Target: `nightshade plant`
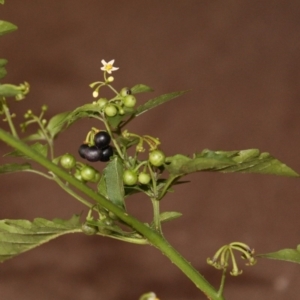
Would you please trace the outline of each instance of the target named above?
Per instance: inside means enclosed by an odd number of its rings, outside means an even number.
[[[161,142],[158,138],[148,135],[139,135],[126,129],[127,124],[152,109],[185,93],[186,91],[174,92],[157,97],[139,105],[136,97],[137,93],[152,92],[151,88],[141,83],[130,88],[125,87],[118,91],[112,85],[114,78],[111,74],[118,69],[114,64],[114,60],[107,62],[102,60],[104,79],[90,84],[92,95],[90,102],[71,111],[61,113],[47,120],[46,118],[47,106],[43,106],[38,116],[31,110],[25,112],[20,134],[13,120],[14,115],[10,109],[12,98],[18,101],[24,99],[29,92],[29,84],[25,82],[19,85],[0,83],[0,112],[8,126],[9,132],[0,127],[0,140],[11,147],[12,151],[4,156],[17,157],[22,163],[0,163],[0,174],[19,172],[33,172],[58,185],[68,194],[88,208],[87,216],[73,215],[70,220],[36,218],[32,221],[5,219],[0,221],[0,261],[2,262],[64,234],[79,232],[89,235],[98,235],[141,245],[153,245],[173,262],[210,300],[225,299],[224,294],[225,277],[229,274],[236,276],[243,272],[238,266],[236,256],[237,254],[245,260],[247,265],[254,265],[259,257],[282,260],[300,263],[300,249],[286,249],[272,253],[255,255],[253,248],[242,242],[234,242],[220,247],[212,257],[207,259],[208,264],[221,271],[219,288],[215,288],[172,247],[163,235],[163,223],[180,217],[181,213],[172,211],[160,212],[160,203],[174,185],[185,183],[182,179],[185,175],[195,172],[248,173],[271,174],[284,176],[299,177],[297,173],[268,153],[254,149],[235,151],[214,151],[206,149],[188,156],[179,153],[167,158],[160,147]],[[62,131],[67,130],[74,122],[85,118],[93,118],[99,121],[99,127],[88,130],[84,142],[78,140],[78,149],[69,149],[69,153],[55,154],[55,139]],[[150,224],[143,223],[132,216],[126,208],[126,199],[136,193],[146,194],[152,204],[154,218]],[[0,35],[16,30],[16,26],[8,22],[0,21]],[[0,80],[6,76],[6,59],[0,59]],[[108,99],[100,96],[103,88],[111,89],[112,97]],[[143,300],[158,299],[154,293],[150,292],[141,296]],[[37,131],[33,134],[26,136],[26,127],[36,125]],[[33,167],[31,162],[35,162],[44,167],[45,171]],[[5,0],[0,0],[1,5]]]

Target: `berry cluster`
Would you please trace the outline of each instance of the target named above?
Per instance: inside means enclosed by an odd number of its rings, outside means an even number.
[[[117,114],[122,115],[124,115],[126,111],[127,111],[133,108],[136,104],[136,99],[129,88],[125,87],[120,90],[117,96],[112,99],[109,100],[105,98],[101,98],[96,101],[93,102],[93,104],[98,106],[101,112],[102,112],[108,117],[113,117],[117,115]],[[98,95],[98,91],[97,93],[94,95]]]
[[[125,185],[132,186],[136,184],[138,182],[141,184],[146,185],[150,183],[151,179],[151,178],[150,174],[144,171],[140,172],[139,173],[137,169],[128,169],[124,171],[123,176],[123,181]],[[157,167],[159,167],[163,165],[165,161],[165,155],[161,150],[155,149],[157,150],[152,150],[149,154],[149,158],[148,160],[152,166]]]
[[[107,162],[113,154],[113,148],[109,145],[111,140],[111,138],[109,134],[105,131],[101,131],[97,133],[96,133],[94,137],[94,145],[92,146],[87,145],[89,144],[83,144],[79,147],[78,151],[80,156],[85,159],[86,159],[91,162],[101,161],[102,162]]]
[[[92,183],[98,182],[100,178],[100,174],[97,170],[92,167],[88,165],[83,164],[79,162],[77,162],[74,156],[68,153],[66,153],[60,157],[60,163],[62,167],[70,171],[71,173],[72,169],[74,171],[73,176],[79,180],[79,181],[86,182],[94,182]]]

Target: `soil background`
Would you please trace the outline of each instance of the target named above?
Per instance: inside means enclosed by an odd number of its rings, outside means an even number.
[[[155,93],[138,96],[139,103],[168,92],[191,89],[189,93],[138,118],[128,127],[131,131],[160,137],[163,149],[169,156],[177,153],[190,154],[205,148],[216,150],[232,150],[254,148],[269,152],[299,172],[300,124],[299,114],[300,76],[300,1],[293,1],[181,0],[165,1],[128,1],[14,0],[0,7],[0,18],[18,25],[20,30],[1,38],[1,57],[8,59],[8,74],[3,82],[20,83],[28,80],[31,86],[30,95],[21,103],[11,103],[12,110],[17,113],[17,121],[21,122],[25,111],[29,108],[38,113],[43,103],[49,106],[48,116],[70,110],[93,100],[89,83],[102,79],[101,60],[116,60],[115,65],[120,68],[114,75],[116,89],[143,83],[155,88]],[[217,287],[221,273],[207,265],[206,260],[222,245],[236,240],[244,242],[255,248],[257,253],[271,252],[284,248],[295,248],[300,241],[299,231],[300,187],[297,179],[260,175],[198,173],[186,177],[191,183],[179,186],[162,202],[162,209],[183,212],[182,218],[164,225],[165,235],[180,252]],[[169,261],[152,247],[130,245],[106,238],[75,234],[62,237],[2,264],[0,270],[0,298],[8,300],[89,299],[136,300],[145,291],[155,291],[161,300],[207,299]],[[52,183],[33,174],[17,174],[0,177],[1,197],[0,219],[69,218],[75,213],[86,213],[86,209]],[[262,300],[298,299],[300,266],[289,263],[262,260],[254,267],[247,267],[240,261],[244,274],[239,277],[228,277],[225,289],[226,299]],[[99,126],[95,121],[85,120],[77,123],[57,139],[56,155],[68,152],[77,154],[77,149],[92,126]],[[151,218],[150,205],[142,195],[128,200],[128,211],[148,222]],[[8,147],[0,144],[1,155],[8,152]]]

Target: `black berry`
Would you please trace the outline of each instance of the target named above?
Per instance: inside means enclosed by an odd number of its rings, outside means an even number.
[[[85,154],[86,156],[86,152],[89,147],[88,144],[83,144],[79,147],[78,151],[79,155],[83,158],[85,159],[86,158]]]
[[[100,159],[98,159],[102,162],[106,162],[109,161],[110,158],[113,154],[113,148],[110,146],[106,146],[108,147],[103,148],[99,151],[101,151]]]
[[[100,149],[95,146],[91,146],[86,149],[84,153],[85,153],[85,157],[88,161],[93,162],[99,161],[101,157],[102,154]]]
[[[95,134],[94,138],[94,142],[95,146],[101,149],[108,146],[111,140],[111,138],[109,134],[105,131],[101,131],[96,134]]]

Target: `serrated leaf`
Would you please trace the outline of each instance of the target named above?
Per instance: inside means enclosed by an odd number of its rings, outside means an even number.
[[[4,261],[43,244],[62,235],[77,232],[81,232],[81,226],[79,220],[79,216],[75,215],[69,220],[55,219],[51,221],[41,218],[37,218],[32,222],[25,220],[10,220],[6,219],[0,221],[0,262]]]
[[[283,249],[276,252],[269,253],[265,254],[260,254],[255,257],[257,257],[271,259],[285,261],[296,263],[300,263],[300,245],[298,245],[297,249]]]
[[[122,163],[119,157],[115,156],[116,157],[113,157],[104,170],[105,182],[106,184],[107,196],[110,201],[122,208],[125,209],[124,196],[123,174],[123,168]]]
[[[133,95],[134,94],[146,92],[152,92],[153,90],[152,88],[146,85],[142,84],[138,84],[136,85],[130,89]]]
[[[212,151],[207,149],[191,158],[179,154],[166,159],[166,164],[165,168],[172,174],[179,176],[198,171],[210,171],[226,173],[240,172],[243,173],[249,173],[270,174],[284,176],[299,177],[299,175],[292,169],[273,157],[268,153],[262,153],[257,149],[252,149],[237,151]]]
[[[61,132],[66,120],[70,113],[71,112],[63,112],[52,117],[49,121],[46,128],[50,134],[53,139],[55,136],[56,138],[57,134]]]
[[[160,217],[160,222],[165,222],[173,220],[182,216],[182,214],[178,212],[170,211],[172,212],[164,212],[160,214],[159,219]]]
[[[8,33],[12,32],[18,29],[19,28],[15,25],[11,23],[6,21],[0,20],[0,36],[1,36]]]
[[[48,151],[48,145],[46,144],[42,144],[37,142],[36,144],[30,145],[30,149],[31,148],[35,151],[46,157],[47,157]],[[31,159],[31,158],[23,154],[24,153],[18,150],[15,150],[11,152],[4,155],[4,157],[6,156],[21,157],[27,159]]]
[[[138,116],[145,112],[158,106],[167,102],[168,101],[180,96],[185,93],[189,91],[187,90],[183,91],[182,91],[165,94],[157,97],[153,99],[147,101],[145,104],[141,105],[136,109],[135,116]]]
[[[32,169],[30,164],[26,163],[22,164],[12,163],[13,164],[8,164],[0,165],[0,174],[10,173],[14,172],[23,171],[27,170]]]

